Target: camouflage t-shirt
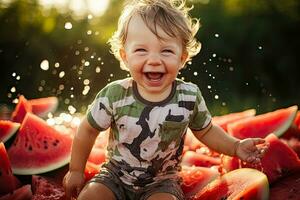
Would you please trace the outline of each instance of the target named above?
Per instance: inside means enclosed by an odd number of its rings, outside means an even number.
[[[100,131],[102,131],[111,127],[110,132],[108,148],[108,160],[116,166],[118,166],[118,175],[123,183],[137,187],[147,185],[157,181],[157,180],[177,178],[177,173],[180,168],[179,165],[183,148],[184,137],[188,127],[193,130],[200,130],[206,127],[211,121],[211,116],[199,89],[195,84],[185,82],[181,80],[177,79],[173,83],[171,94],[164,100],[160,102],[150,102],[142,98],[138,93],[136,84],[131,77],[110,83],[99,92],[87,112],[87,119],[92,126]]]

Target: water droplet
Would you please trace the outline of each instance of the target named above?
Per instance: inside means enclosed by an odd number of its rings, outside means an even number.
[[[210,89],[211,89],[211,85],[208,85],[207,88]]]
[[[216,33],[214,36],[217,38],[219,37],[219,34]]]
[[[12,76],[15,77],[16,75],[15,71],[14,73],[13,71]]]
[[[70,114],[74,114],[76,112],[76,108],[71,105],[69,107],[68,105],[68,109],[70,113]]]
[[[82,40],[77,40],[77,44],[82,44]]]
[[[247,82],[244,84],[248,86],[250,84]]]
[[[59,90],[64,90],[64,85],[62,84],[59,85]]]
[[[89,47],[85,47],[84,50],[85,52],[89,51]]]
[[[20,80],[20,76],[18,75],[16,78],[16,80]]]
[[[226,106],[226,102],[222,102],[222,106]]]
[[[48,60],[43,60],[40,65],[40,68],[45,71],[47,71],[49,68],[49,64]]]
[[[111,77],[113,77],[115,75],[111,73],[110,76]]]
[[[262,46],[259,46],[258,49],[261,50],[262,50]]]
[[[80,51],[76,50],[75,53],[75,55],[79,55],[80,53]]]
[[[101,69],[98,65],[95,70],[97,72],[95,73],[100,73]]]
[[[57,62],[54,64],[55,68],[57,68],[61,65]]]
[[[83,91],[82,92],[83,95],[87,95],[90,89],[90,87],[89,86],[85,86]]]
[[[16,88],[14,87],[13,87],[9,90],[13,93],[16,92]]]
[[[219,99],[219,96],[217,95],[214,96],[215,99]]]
[[[88,62],[87,60],[84,64],[84,66],[89,66],[90,64],[89,60]]]
[[[63,71],[62,70],[59,74],[59,78],[63,78],[65,76],[65,72]]]
[[[229,67],[229,71],[234,71],[234,67]]]
[[[41,86],[39,86],[38,89],[39,92],[42,92],[43,91],[43,87]]]
[[[74,94],[72,94],[71,93],[70,98],[74,98]]]
[[[67,97],[64,101],[64,103],[68,105],[70,102],[70,101]]]
[[[193,76],[197,76],[198,74],[199,73],[195,71],[193,74],[195,75]]]
[[[90,14],[87,16],[89,20],[92,19],[93,19],[93,15],[91,14]]]
[[[84,85],[89,85],[90,82],[89,79],[86,79],[83,81]]]
[[[64,26],[66,30],[68,30],[72,29],[72,23],[70,22],[66,22]]]
[[[218,56],[214,53],[214,54],[211,55],[214,57]]]
[[[89,29],[87,32],[87,35],[91,35],[92,33],[91,29],[90,31]]]

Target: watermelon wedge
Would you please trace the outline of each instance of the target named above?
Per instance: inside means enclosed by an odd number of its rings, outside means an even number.
[[[227,126],[228,124],[241,119],[250,117],[255,116],[256,112],[256,110],[254,109],[250,109],[240,112],[230,113],[225,115],[219,116],[214,116],[212,119],[212,123],[219,125],[222,128],[226,131],[227,131]]]
[[[55,112],[56,108],[57,110],[58,102],[58,98],[54,96],[50,97],[48,97],[32,99],[28,100],[28,102],[31,106],[32,108],[32,112],[37,115],[41,117],[46,117],[49,112]]]
[[[23,122],[20,128],[17,136],[12,145],[8,150],[8,154],[11,161],[12,169],[14,174],[22,175],[26,175],[37,174],[47,172],[56,169],[65,165],[70,161],[70,157],[72,140],[71,136],[67,134],[63,134],[58,131],[50,126],[42,119],[32,113],[28,113],[25,117]]]
[[[13,175],[10,162],[4,145],[1,141],[0,143],[0,196],[14,191],[20,184],[20,183],[14,175]]]
[[[25,185],[13,191],[12,192],[0,197],[0,200],[31,200],[32,196],[31,185],[27,184],[28,185]]]
[[[20,123],[9,121],[11,120],[0,120],[0,142],[2,141],[4,143],[8,140],[16,133],[20,126]]]
[[[186,151],[184,155],[182,156],[182,160],[181,165],[184,166],[193,166],[210,167],[221,164],[221,160],[220,157],[214,157],[192,151]]]
[[[189,167],[186,166],[181,168],[183,169],[179,172],[179,176],[182,178],[182,182],[181,187],[186,198],[189,198],[193,196],[199,191],[205,187],[208,183],[220,176],[219,172],[216,170],[211,168],[201,167],[194,167],[196,166]]]
[[[258,137],[265,138],[268,134],[273,133],[278,137],[282,135],[292,124],[297,112],[298,108],[297,106],[292,106],[288,108],[281,109],[252,117],[239,120],[235,122],[228,124],[227,129],[229,134],[236,137],[240,139]]]
[[[31,112],[32,112],[32,108],[30,104],[28,102],[26,98],[25,98],[22,94],[19,98],[18,104],[16,106],[13,112],[11,117],[12,121],[20,123],[22,122],[26,114],[26,113]]]
[[[295,152],[283,142],[279,139],[273,134],[269,134],[265,139],[269,144],[269,146],[264,156],[261,160],[261,166],[253,166],[250,164],[246,163],[242,163],[242,167],[249,167],[256,168],[262,170],[267,176],[270,184],[274,182],[280,178],[286,176],[287,174],[297,170],[300,170],[300,160]]]
[[[216,179],[211,182],[201,190],[194,196],[193,200],[221,200],[225,199],[232,200],[268,200],[269,196],[269,187],[268,180],[265,174],[257,170],[253,169],[245,168],[241,168],[243,169],[238,169],[225,174],[219,178]]]

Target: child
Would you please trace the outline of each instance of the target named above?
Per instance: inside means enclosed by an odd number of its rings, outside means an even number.
[[[265,147],[257,147],[256,145],[265,143],[263,139],[251,139],[239,140],[230,136],[217,126],[211,123],[211,116],[199,89],[195,84],[185,82],[176,78],[180,69],[184,67],[186,62],[200,51],[200,44],[194,37],[199,27],[199,20],[192,20],[188,15],[188,9],[184,7],[184,3],[173,0],[134,0],[126,6],[119,20],[118,29],[113,36],[110,41],[112,51],[121,64],[122,68],[130,71],[131,77],[110,83],[99,92],[94,101],[88,110],[87,115],[82,121],[74,140],[69,171],[63,180],[68,200],[80,193],[77,200],[104,199],[128,199],[145,200],[174,199],[183,200],[184,196],[180,186],[180,180],[177,173],[180,168],[180,163],[184,138],[187,128],[190,128],[198,139],[212,149],[228,155],[237,156],[244,161],[255,163],[259,162]],[[100,173],[88,182],[83,189],[85,164],[98,132],[110,128],[107,161],[102,167]]]

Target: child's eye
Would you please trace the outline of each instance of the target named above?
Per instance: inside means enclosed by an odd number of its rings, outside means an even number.
[[[137,50],[136,48],[134,52],[145,52],[146,50],[142,48],[138,48]]]
[[[161,52],[166,53],[172,53],[174,52],[170,49],[165,49]]]

